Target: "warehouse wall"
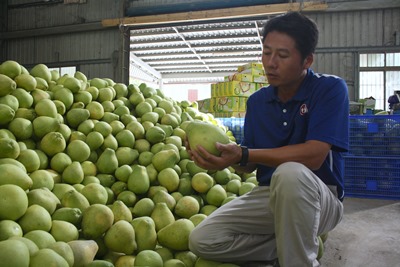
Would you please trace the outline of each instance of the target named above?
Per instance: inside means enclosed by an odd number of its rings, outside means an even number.
[[[311,18],[315,20],[318,25],[320,32],[319,43],[313,68],[319,72],[329,73],[343,77],[346,81],[349,87],[350,99],[358,99],[358,90],[359,86],[358,73],[358,59],[359,53],[391,51],[396,52],[400,52],[400,44],[396,43],[396,33],[400,34],[400,8],[393,9],[384,9],[352,11],[330,12],[325,12],[309,14]]]
[[[91,77],[108,77],[118,82],[129,83],[129,37],[126,27],[102,28],[101,19],[123,17],[127,7],[132,8],[132,2],[150,4],[151,0],[126,1],[122,0],[65,0],[65,2],[79,2],[75,4],[64,4],[62,0],[43,1],[27,0],[8,0],[8,12],[4,12],[5,3],[1,0],[2,14],[7,14],[7,19],[2,15],[1,22],[1,31],[7,30],[0,38],[0,60],[13,59],[28,67],[38,63],[45,63],[51,67],[77,65],[79,70]],[[321,31],[319,44],[313,68],[317,71],[334,74],[343,77],[348,84],[351,99],[358,99],[358,53],[365,52],[400,51],[400,45],[395,43],[395,33],[400,34],[400,7],[398,8],[368,9],[362,9],[355,11],[334,11],[309,13],[310,17],[316,21]],[[375,8],[379,7],[379,1],[375,1]],[[177,0],[168,0],[172,3]]]
[[[16,60],[28,68],[38,63],[45,63],[50,67],[75,66],[89,77],[108,77],[120,83],[128,79],[129,66],[127,68],[129,54],[125,48],[129,40],[123,28],[102,28],[101,19],[108,18],[122,17],[124,12],[123,0],[110,1],[106,0],[35,1],[31,0],[8,0],[8,10],[7,31],[3,36],[3,48],[7,51],[6,56],[1,55],[0,61],[11,59]],[[64,4],[64,2],[78,2],[70,4]]]

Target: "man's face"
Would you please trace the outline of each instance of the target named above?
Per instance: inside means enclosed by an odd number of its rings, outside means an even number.
[[[281,88],[290,88],[297,85],[301,81],[305,74],[307,68],[312,64],[312,55],[303,60],[300,53],[296,47],[296,43],[291,37],[286,34],[274,31],[269,33],[264,40],[263,48],[262,61],[268,80],[269,84]]]

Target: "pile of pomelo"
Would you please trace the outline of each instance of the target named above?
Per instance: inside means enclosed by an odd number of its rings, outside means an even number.
[[[188,237],[193,228],[211,213],[232,199],[249,191],[257,184],[254,174],[247,175],[235,173],[231,168],[213,172],[202,169],[190,159],[183,142],[186,135],[186,128],[192,121],[210,124],[234,142],[233,134],[210,114],[199,112],[195,102],[183,101],[179,102],[165,96],[161,90],[152,88],[143,83],[139,85],[117,83],[107,78],[93,78],[89,80],[84,74],[78,71],[73,75],[62,75],[43,64],[38,64],[29,71],[17,62],[9,60],[0,64],[0,266],[41,266],[111,266],[188,267],[237,266],[232,264],[207,261],[196,256],[188,250]],[[206,132],[210,137],[215,135],[212,129]]]

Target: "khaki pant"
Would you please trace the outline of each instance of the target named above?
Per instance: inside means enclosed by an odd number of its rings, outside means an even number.
[[[320,266],[317,257],[319,244],[317,236],[330,231],[341,221],[343,213],[343,206],[336,196],[336,192],[327,186],[312,172],[302,164],[290,162],[281,165],[277,168],[272,178],[270,187],[260,186],[255,188],[250,192],[227,203],[211,214],[192,231],[189,241],[190,249],[197,255],[206,259],[224,262],[235,263],[245,267],[250,266],[250,262],[265,262],[278,258],[281,267]]]

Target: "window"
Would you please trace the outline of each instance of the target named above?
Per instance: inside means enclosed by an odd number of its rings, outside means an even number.
[[[372,54],[360,54],[360,81],[359,98],[361,99],[373,96],[376,100],[376,104],[375,109],[382,110],[389,110],[389,105],[387,101],[389,96],[393,95],[395,90],[400,90],[400,53],[376,53]]]
[[[55,68],[49,68],[49,70],[58,70],[60,75],[60,77],[64,75],[64,74],[68,74],[72,76],[74,76],[74,75],[76,71],[76,67],[59,67]]]

